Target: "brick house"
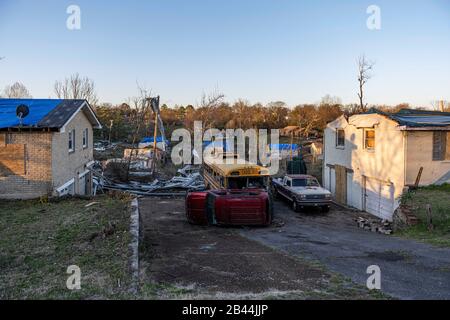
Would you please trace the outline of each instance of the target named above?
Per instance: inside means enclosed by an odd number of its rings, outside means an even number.
[[[84,100],[28,99],[0,99],[0,199],[29,199],[44,196],[61,196],[69,194],[88,195],[92,194],[92,178],[89,168],[93,163],[93,130],[101,128],[101,124],[88,102]],[[17,116],[18,106],[29,110],[29,114],[21,119]]]

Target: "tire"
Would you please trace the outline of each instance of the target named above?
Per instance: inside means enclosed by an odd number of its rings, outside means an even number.
[[[295,198],[292,202],[292,209],[294,212],[298,212],[299,211],[299,207],[297,202]]]
[[[279,199],[280,197],[280,196],[277,189],[275,188],[273,188],[273,195],[274,199]]]
[[[330,207],[328,206],[322,206],[322,208],[321,208],[323,213],[328,213],[330,211]]]

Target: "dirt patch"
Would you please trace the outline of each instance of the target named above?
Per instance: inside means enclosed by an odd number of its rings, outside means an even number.
[[[190,297],[195,299],[222,298],[278,298],[282,297],[297,298],[341,298],[351,296],[356,299],[362,297],[353,293],[353,288],[326,271],[319,266],[297,259],[239,235],[240,228],[227,228],[205,227],[190,225],[184,217],[184,199],[140,199],[140,209],[144,230],[144,237],[141,255],[141,284],[143,289],[156,298]],[[268,228],[266,232],[271,232],[275,228]],[[347,287],[342,292],[336,289]]]

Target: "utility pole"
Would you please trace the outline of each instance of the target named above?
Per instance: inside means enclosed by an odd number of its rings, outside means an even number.
[[[151,105],[155,116],[154,135],[153,153],[152,166],[152,174],[154,174],[156,166],[157,154],[158,156],[157,147],[157,142],[158,122],[158,113],[160,101],[160,96],[158,96],[158,97],[150,99]]]
[[[291,131],[290,144],[290,157],[291,161],[293,160],[294,156],[294,135],[295,129]]]
[[[114,121],[114,120],[111,119],[110,121],[109,132],[109,145],[111,145],[111,137],[112,129]]]

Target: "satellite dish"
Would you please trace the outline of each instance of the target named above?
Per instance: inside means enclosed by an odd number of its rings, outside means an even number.
[[[29,107],[23,104],[20,104],[16,109],[16,114],[19,119],[20,123],[20,125],[22,125],[22,121],[29,113]]]

